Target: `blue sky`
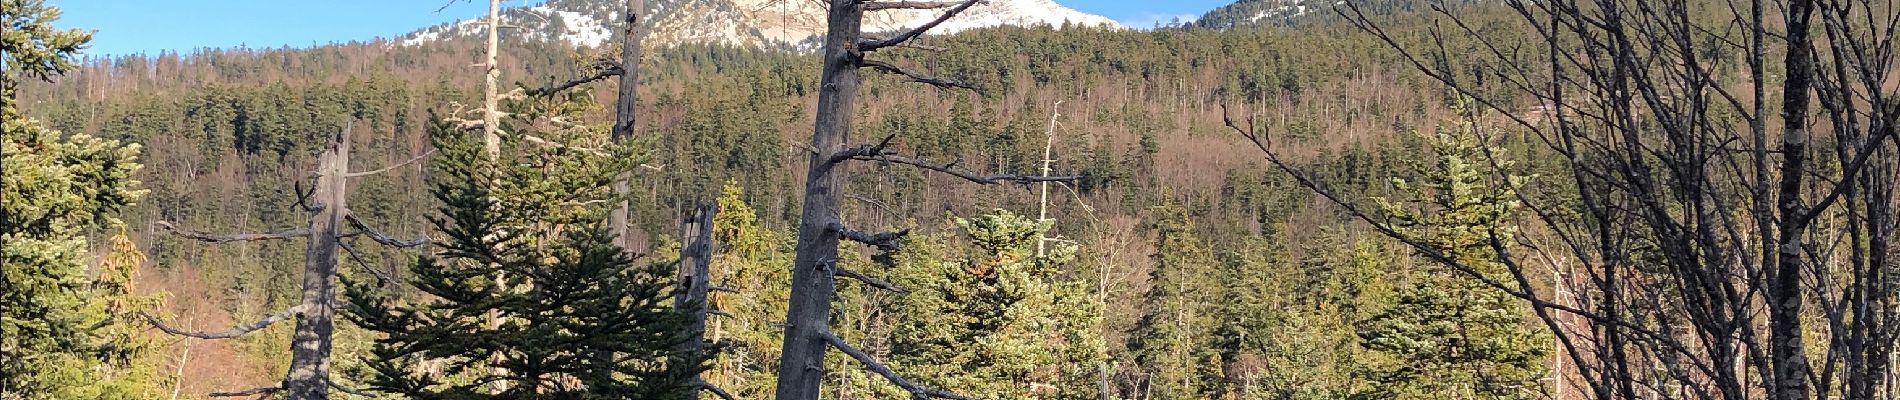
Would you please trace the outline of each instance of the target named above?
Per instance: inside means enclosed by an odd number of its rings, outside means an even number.
[[[51,0],[47,2],[65,10],[59,26],[98,30],[89,55],[155,53],[161,50],[185,51],[202,47],[224,48],[242,45],[254,48],[305,47],[317,44],[392,36],[434,24],[486,13],[486,1],[444,0]],[[1185,21],[1233,0],[1056,0],[1066,6],[1115,19],[1131,27],[1146,28],[1179,16]],[[504,0],[504,5],[515,6],[540,2],[540,0]],[[445,5],[449,7],[439,13],[435,12]]]

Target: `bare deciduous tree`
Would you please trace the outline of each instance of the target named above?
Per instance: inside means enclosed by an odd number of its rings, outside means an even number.
[[[1891,357],[1900,327],[1894,321],[1900,288],[1892,276],[1896,166],[1893,44],[1900,13],[1891,2],[1868,0],[1785,0],[1656,2],[1637,0],[1506,0],[1530,39],[1479,34],[1471,17],[1438,7],[1441,22],[1424,45],[1406,45],[1350,1],[1338,9],[1348,20],[1392,46],[1421,72],[1507,119],[1558,160],[1564,175],[1518,189],[1530,225],[1555,245],[1491,240],[1510,276],[1490,277],[1397,230],[1383,217],[1368,213],[1278,157],[1263,127],[1228,120],[1228,125],[1253,141],[1273,163],[1377,230],[1414,248],[1422,255],[1523,300],[1554,336],[1571,366],[1555,382],[1584,387],[1589,398],[1740,399],[1892,398],[1896,392]],[[1525,264],[1554,259],[1574,259],[1581,267],[1529,268]],[[1477,54],[1455,52],[1447,37],[1463,38]]]

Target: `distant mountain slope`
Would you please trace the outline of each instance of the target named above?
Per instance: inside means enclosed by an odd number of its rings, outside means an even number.
[[[764,47],[800,45],[823,34],[825,11],[823,3],[809,0],[648,0],[646,4],[650,31],[645,43],[650,47],[668,47],[688,43],[711,43]],[[502,31],[512,37],[592,47],[610,44],[623,2],[616,0],[551,0],[539,5],[503,10],[503,24],[518,28]],[[962,15],[938,27],[933,33],[950,33],[969,29],[996,26],[1072,25],[1120,29],[1119,25],[1109,18],[1081,12],[1049,0],[991,0],[971,8]],[[481,18],[473,18],[422,29],[399,37],[396,42],[408,45],[459,37],[479,37],[485,34]],[[869,32],[895,31],[922,24],[938,16],[941,10],[894,10],[875,13],[864,29]]]
[[[1291,26],[1306,21],[1337,16],[1334,7],[1344,7],[1344,0],[1239,0],[1234,3],[1211,10],[1192,23],[1193,27],[1203,29],[1225,30],[1275,26]],[[1453,8],[1482,3],[1487,0],[1352,0],[1368,16],[1382,16],[1429,11],[1434,3]]]

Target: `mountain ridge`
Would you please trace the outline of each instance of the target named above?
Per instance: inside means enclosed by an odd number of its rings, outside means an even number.
[[[646,4],[646,47],[667,47],[706,43],[743,46],[809,48],[825,33],[825,5],[809,0],[649,0]],[[519,39],[562,42],[579,47],[599,47],[610,44],[624,4],[617,0],[550,0],[532,5],[502,9],[502,24],[516,29],[503,29],[503,35]],[[1075,10],[1051,0],[987,0],[935,28],[931,33],[942,34],[996,26],[1079,26],[1113,30],[1126,29],[1112,19]],[[454,38],[475,38],[486,34],[482,16],[430,26],[398,36],[392,43],[409,46]],[[937,17],[943,10],[888,10],[867,17],[865,32],[893,32],[917,26]]]

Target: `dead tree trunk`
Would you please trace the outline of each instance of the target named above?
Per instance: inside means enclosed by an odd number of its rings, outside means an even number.
[[[828,324],[838,276],[851,277],[883,289],[893,286],[836,267],[840,239],[848,239],[890,251],[905,232],[871,234],[850,229],[841,219],[842,193],[838,187],[849,161],[877,161],[909,165],[984,184],[1007,182],[1029,183],[1051,180],[1069,180],[1073,177],[1036,177],[1009,175],[979,175],[958,169],[954,164],[938,164],[889,152],[890,136],[875,144],[847,149],[861,68],[869,68],[940,88],[974,88],[964,83],[918,73],[892,63],[867,59],[866,55],[881,49],[902,45],[973,6],[978,0],[943,2],[836,0],[830,2],[827,33],[823,43],[823,66],[814,132],[809,147],[809,165],[797,240],[790,297],[776,390],[778,400],[817,400],[824,375],[823,362],[826,351],[835,347],[918,398],[938,397],[956,399],[962,397],[909,382],[874,359],[830,333]],[[887,38],[865,38],[860,30],[865,12],[894,9],[949,9],[937,19]]]
[[[148,315],[147,320],[158,329],[169,334],[201,339],[229,339],[262,329],[272,324],[295,317],[297,321],[290,348],[292,357],[290,366],[282,382],[277,385],[240,391],[211,393],[213,397],[247,396],[283,393],[290,400],[328,400],[331,388],[352,392],[337,385],[330,378],[330,358],[333,342],[337,272],[337,253],[341,245],[341,226],[347,221],[360,230],[363,235],[383,244],[396,247],[413,247],[423,245],[427,240],[394,240],[372,229],[349,213],[347,205],[347,179],[353,177],[364,176],[391,170],[387,168],[367,172],[353,173],[348,172],[351,124],[346,124],[329,149],[318,156],[315,185],[307,201],[299,201],[313,214],[307,228],[268,234],[215,235],[181,229],[161,220],[158,225],[182,237],[212,243],[307,238],[300,304],[277,314],[221,332],[188,331],[169,326]]]
[[[350,129],[344,129],[330,149],[319,156],[319,170],[313,197],[318,209],[308,225],[312,236],[307,240],[301,306],[304,314],[297,322],[292,344],[292,361],[284,384],[290,399],[328,399],[330,358],[334,328],[337,256],[340,225],[347,210],[346,196],[350,143]]]
[[[675,308],[691,310],[691,321],[686,326],[684,334],[692,339],[681,342],[676,348],[670,362],[682,371],[689,371],[704,361],[705,329],[710,307],[708,301],[710,288],[709,265],[713,252],[712,233],[712,221],[717,208],[710,205],[703,205],[682,221],[679,236],[682,242],[677,278],[679,285],[674,293]],[[691,382],[702,387],[707,386],[695,375]],[[683,399],[697,399],[696,392],[689,392]]]
[[[637,124],[636,113],[638,94],[639,63],[642,56],[642,37],[640,13],[644,10],[644,0],[627,0],[621,40],[622,50],[619,62],[619,77],[616,106],[616,119],[611,132],[613,142],[619,143],[629,140],[634,136]],[[630,195],[630,177],[623,176],[612,184],[615,194],[620,197],[619,204],[611,213],[609,224],[616,241],[623,249],[631,249],[628,227],[630,209],[626,197]]]

